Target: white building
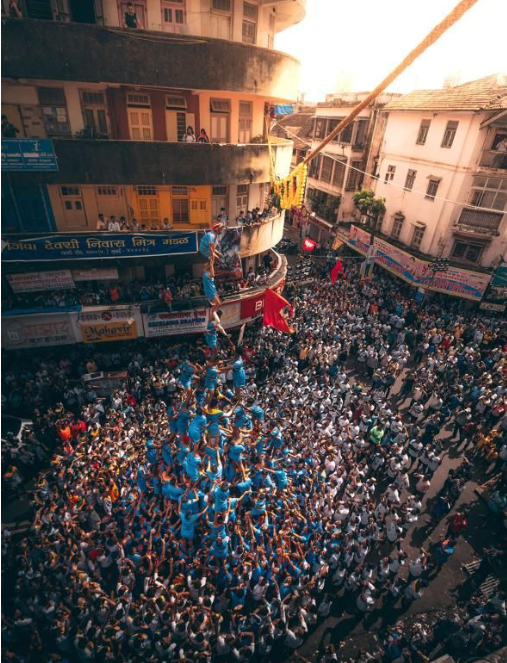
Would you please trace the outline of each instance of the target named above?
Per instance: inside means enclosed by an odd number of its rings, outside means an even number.
[[[507,258],[507,78],[494,75],[448,89],[415,91],[389,103],[383,111],[388,117],[378,154],[372,154],[367,169],[375,171],[378,179],[365,178],[364,187],[374,187],[377,196],[386,198],[386,211],[380,230],[385,238],[414,251],[433,256],[448,258],[457,266],[491,268]]]
[[[371,152],[377,153],[379,146],[373,139],[382,135],[378,130],[380,112],[389,101],[401,95],[395,94],[383,94],[373,104],[363,109],[354,121],[339,134],[309,166],[306,196],[306,207],[315,214],[311,223],[309,232],[310,236],[319,241],[328,240],[337,222],[359,220],[359,214],[353,203],[353,194],[360,188],[363,181],[363,173]],[[334,94],[326,96],[326,102],[318,104],[315,110],[314,127],[311,146],[312,150],[349,114],[354,107],[364,99],[368,92]]]

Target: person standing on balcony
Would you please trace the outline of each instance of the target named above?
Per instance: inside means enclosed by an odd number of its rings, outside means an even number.
[[[228,223],[228,215],[227,215],[225,207],[221,207],[220,212],[217,217],[218,222],[222,224],[223,224],[223,226],[227,227]]]
[[[103,231],[107,230],[108,226],[103,214],[99,212],[96,228],[99,231]]]
[[[196,140],[194,130],[192,126],[188,126],[186,131],[182,138],[183,143],[184,142],[196,142]]]
[[[201,129],[200,132],[199,139],[198,137],[198,142],[203,143],[209,143],[210,141],[205,129]]]
[[[20,9],[19,9],[17,0],[10,0],[9,5],[9,16],[12,18],[21,18],[24,16],[23,15]]]
[[[134,10],[134,5],[131,3],[127,3],[127,10],[124,15],[124,27],[132,29],[144,29],[138,17],[136,12]]]
[[[497,153],[494,158],[493,167],[498,168],[507,168],[507,136],[504,136],[496,146],[495,150]]]

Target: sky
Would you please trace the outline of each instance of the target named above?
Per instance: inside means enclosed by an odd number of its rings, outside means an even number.
[[[459,0],[307,0],[307,14],[302,22],[278,34],[275,39],[275,48],[292,55],[301,61],[300,92],[306,93],[306,100],[323,101],[326,93],[342,91],[368,91],[375,87],[434,26],[457,4]],[[446,77],[450,76],[462,83],[495,73],[507,73],[507,50],[505,32],[507,21],[507,0],[479,0],[473,7],[390,86],[388,91],[407,92],[414,89],[441,88]]]

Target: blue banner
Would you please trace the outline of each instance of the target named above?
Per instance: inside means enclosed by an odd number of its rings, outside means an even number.
[[[2,149],[1,166],[2,171],[58,171],[57,159],[55,154],[52,140],[48,139],[1,139],[1,145]]]
[[[2,238],[2,261],[13,262],[19,261],[26,262],[48,262],[56,260],[118,258],[131,258],[151,256],[176,255],[182,255],[197,252],[197,232],[144,233],[140,234],[120,233],[105,233],[99,232],[94,235],[82,234],[63,234],[19,239],[17,238]]]

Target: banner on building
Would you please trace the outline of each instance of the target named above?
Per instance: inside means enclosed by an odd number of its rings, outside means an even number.
[[[136,323],[132,319],[121,322],[98,323],[81,325],[82,338],[84,343],[98,343],[114,341],[129,340],[138,338]]]
[[[248,299],[241,300],[241,317],[242,321],[244,321],[258,317],[263,314],[264,306],[264,292]]]
[[[57,270],[59,271],[36,272],[17,274],[7,274],[6,277],[14,293],[22,293],[44,291],[63,290],[75,288],[75,284],[70,270]]]
[[[419,259],[380,238],[376,237],[374,241],[375,253],[375,262],[412,285],[424,288],[431,291],[440,292],[476,301],[481,300],[492,276],[483,273],[457,268],[450,267],[444,272],[433,272],[431,268],[432,263],[428,261]],[[363,255],[367,256],[370,249],[370,234],[355,226],[351,226],[347,244]]]
[[[240,249],[242,232],[242,227],[232,227],[224,230],[220,236],[217,248],[220,255],[216,262],[215,269],[217,274],[226,272],[234,274],[236,278],[241,279],[243,275],[240,253]]]
[[[14,318],[3,318],[1,336],[3,349],[16,349],[48,347],[73,344],[79,341],[77,330],[77,313],[68,313],[66,314],[49,314],[18,316]]]
[[[144,335],[148,338],[194,333],[201,333],[206,330],[208,315],[208,308],[201,308],[188,311],[170,311],[164,312],[143,314]]]
[[[72,269],[72,275],[74,282],[87,281],[93,281],[97,280],[104,281],[114,281],[119,280],[118,269],[116,268],[93,268],[89,269]]]
[[[54,150],[52,139],[8,139],[2,138],[1,143],[1,171],[58,171],[57,159]]]
[[[335,237],[333,241],[332,246],[331,248],[336,251],[337,250],[343,245],[343,241],[340,238],[336,237]]]
[[[152,232],[139,234],[117,233],[97,233],[92,236],[79,234],[63,234],[17,239],[10,238],[2,240],[2,261],[25,261],[34,262],[60,260],[116,258],[133,258],[146,256],[181,255],[197,252],[197,232],[176,232],[162,233]]]
[[[220,308],[222,312],[220,320],[222,326],[226,329],[235,327],[240,325],[242,321],[241,310],[241,301],[236,301],[234,302],[228,302],[223,304]]]
[[[503,303],[498,303],[486,301],[483,301],[479,306],[479,308],[483,310],[487,310],[501,313],[505,312],[506,308],[507,308],[507,304]]]

